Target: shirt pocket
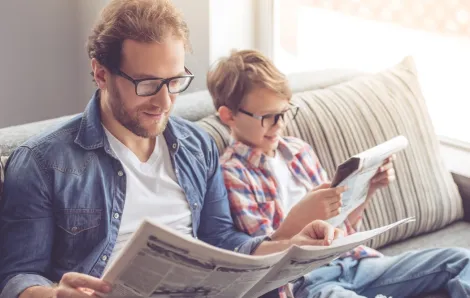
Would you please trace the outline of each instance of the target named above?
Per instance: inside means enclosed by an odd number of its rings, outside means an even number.
[[[56,242],[54,254],[60,266],[67,270],[71,270],[90,254],[93,249],[102,239],[105,235],[101,226],[102,220],[102,209],[63,209],[56,214],[56,221],[57,229]]]

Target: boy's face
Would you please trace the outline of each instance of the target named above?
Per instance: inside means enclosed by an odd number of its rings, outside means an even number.
[[[272,91],[262,88],[256,88],[250,92],[242,103],[238,112],[233,115],[233,120],[228,123],[236,140],[244,143],[254,148],[259,148],[266,154],[272,156],[278,145],[285,123],[285,118],[287,121],[287,114],[284,118],[275,115],[289,110],[289,102],[287,98],[281,97]]]

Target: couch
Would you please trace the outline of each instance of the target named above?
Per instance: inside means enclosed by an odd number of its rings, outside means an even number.
[[[298,117],[286,127],[286,134],[300,137],[312,146],[329,175],[333,176],[336,166],[352,155],[400,134],[408,137],[410,146],[398,155],[395,165],[398,180],[387,189],[379,191],[365,213],[362,229],[375,228],[411,216],[416,216],[416,222],[398,227],[370,241],[368,245],[378,249],[385,254],[394,255],[413,249],[456,246],[470,248],[470,178],[450,172],[445,165],[438,139],[434,131],[418,82],[418,76],[412,57],[406,57],[402,62],[378,73],[366,74],[352,70],[336,69],[288,75],[294,93],[293,102],[301,107]],[[207,90],[179,96],[172,114],[194,122],[208,132],[216,142],[220,152],[230,141],[230,136],[227,128],[219,120]],[[11,152],[28,138],[74,116],[70,115],[59,118],[12,127],[0,129],[0,154],[3,165]],[[448,297],[443,293],[435,293],[424,297]]]

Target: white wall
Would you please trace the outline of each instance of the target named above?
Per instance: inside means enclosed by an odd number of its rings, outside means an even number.
[[[82,107],[82,103],[77,96],[77,51],[76,42],[77,32],[76,19],[77,1],[51,0],[34,1],[30,0],[17,0],[0,2],[0,127],[18,124],[78,112]]]
[[[206,89],[206,74],[211,64],[220,57],[228,55],[233,48],[240,49],[252,48],[255,46],[254,19],[254,1],[250,0],[199,0],[195,1],[191,0],[172,0],[175,4],[182,12],[190,29],[190,39],[193,49],[193,53],[187,55],[187,65],[196,77],[188,91],[193,91]]]
[[[173,0],[173,2],[182,12],[190,30],[190,41],[192,45],[193,53],[186,56],[186,65],[195,76],[195,77],[191,85],[186,92],[190,92],[205,89],[205,75],[208,69],[209,61],[210,44],[209,27],[209,10],[210,0]]]
[[[216,61],[219,57],[228,55],[232,49],[246,49],[255,47],[255,30],[254,15],[255,9],[254,5],[255,1],[249,0],[239,0],[235,1],[219,0],[210,0],[210,25],[209,30],[211,39],[210,50],[210,63]]]
[[[91,66],[86,47],[87,39],[91,32],[93,26],[102,9],[109,0],[79,0],[78,11],[78,27],[79,29],[77,41],[78,57],[77,56],[78,69],[77,67],[80,86],[78,93],[81,101],[84,105],[88,102],[96,89],[96,84],[92,81],[92,77],[90,74],[91,70]]]
[[[85,46],[86,40],[99,13],[108,0],[10,0],[0,2],[0,90],[0,128],[35,121],[81,112],[89,100],[95,88],[90,75],[90,65]],[[176,6],[182,11],[190,29],[190,38],[193,48],[193,53],[187,55],[187,66],[196,75],[193,83],[187,92],[206,89],[206,74],[211,64],[218,58],[229,54],[231,48],[242,49],[255,47],[255,0],[173,0]]]

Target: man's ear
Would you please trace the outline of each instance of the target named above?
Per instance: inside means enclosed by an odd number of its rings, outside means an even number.
[[[223,123],[231,128],[234,124],[235,119],[234,118],[233,112],[227,107],[225,106],[221,106],[218,110],[219,115],[220,119],[222,122]]]
[[[96,83],[99,88],[99,89],[103,90],[107,89],[107,74],[108,72],[106,68],[99,63],[96,59],[97,58],[93,58],[91,61],[91,67],[93,72],[93,76]]]

